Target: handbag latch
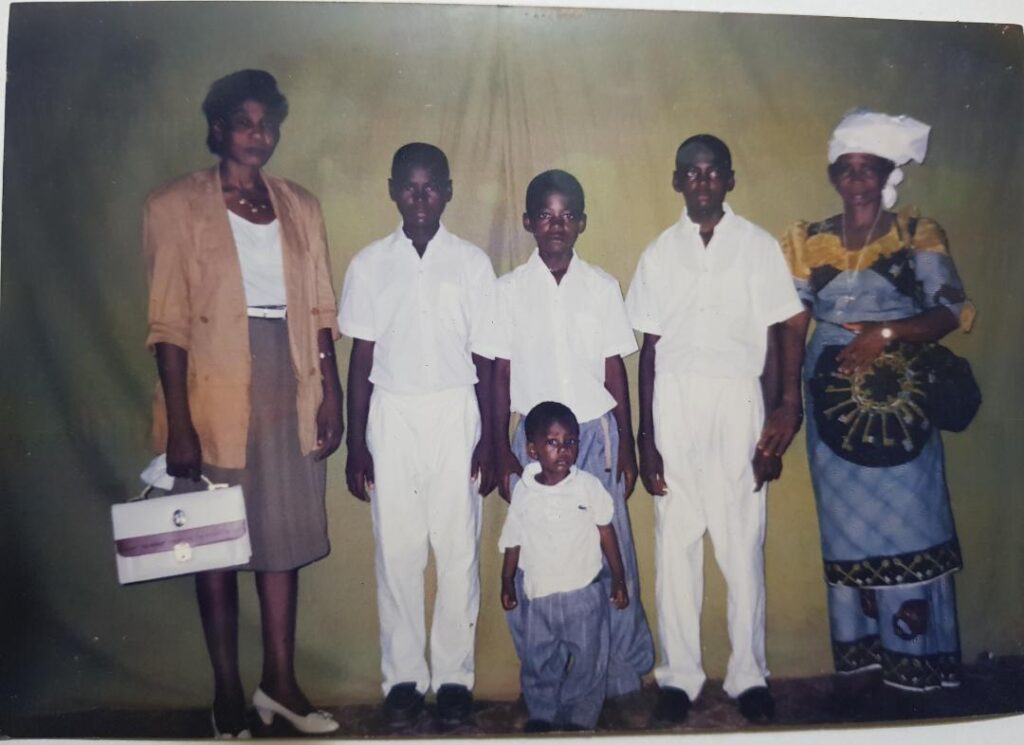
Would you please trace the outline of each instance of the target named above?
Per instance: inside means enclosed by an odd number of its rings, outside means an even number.
[[[174,555],[177,562],[186,562],[192,559],[192,546],[188,543],[183,542],[174,545]]]

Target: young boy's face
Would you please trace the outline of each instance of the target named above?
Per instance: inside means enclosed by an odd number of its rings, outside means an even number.
[[[388,180],[390,197],[395,203],[402,217],[404,226],[408,228],[436,229],[446,205],[452,198],[452,180],[438,178],[429,167],[414,165],[401,172],[394,178]]]
[[[586,227],[586,216],[564,193],[552,192],[545,197],[543,205],[533,214],[528,212],[523,214],[523,226],[529,233],[534,234],[542,259],[558,257],[571,253],[578,236],[583,233]]]
[[[717,216],[722,212],[725,196],[735,187],[734,176],[731,170],[723,164],[719,164],[713,154],[707,153],[697,157],[691,162],[679,165],[673,176],[673,185],[676,191],[683,194],[689,215],[692,220],[698,221],[703,218]]]
[[[539,462],[544,481],[548,485],[556,484],[566,477],[577,459],[579,446],[578,435],[559,422],[553,422],[544,433],[527,442],[527,454]]]

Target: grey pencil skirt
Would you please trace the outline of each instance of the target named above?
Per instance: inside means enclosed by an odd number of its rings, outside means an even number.
[[[203,474],[212,481],[243,486],[252,551],[251,562],[238,568],[259,571],[285,571],[304,566],[326,556],[330,550],[325,507],[326,461],[315,462],[312,455],[302,455],[299,443],[296,403],[296,385],[290,351],[286,320],[249,318],[251,358],[251,407],[245,467],[241,469],[222,468],[203,462]],[[172,493],[195,491],[203,488],[202,484],[178,478]]]

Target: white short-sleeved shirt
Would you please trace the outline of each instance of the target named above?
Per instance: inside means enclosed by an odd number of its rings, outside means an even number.
[[[489,356],[504,358],[511,361],[511,410],[525,415],[538,403],[549,400],[557,401],[569,407],[581,422],[593,420],[615,407],[615,400],[605,387],[605,359],[614,355],[627,356],[637,350],[636,340],[628,319],[618,283],[614,277],[577,256],[573,257],[562,280],[558,283],[535,249],[528,261],[501,277],[497,282],[494,333],[484,344]]]
[[[612,499],[599,480],[591,474],[573,467],[567,477],[554,486],[542,485],[535,480],[540,470],[540,463],[532,462],[524,470],[522,477],[517,483],[499,540],[499,551],[520,545],[519,567],[524,571],[524,590],[530,599],[581,588],[591,583],[603,567],[598,527],[611,523],[614,511]]]
[[[229,221],[240,265],[247,306],[284,306],[287,302],[285,289],[280,224],[276,219],[268,224],[255,224],[228,210]]]
[[[768,233],[724,206],[725,213],[706,248],[699,234],[699,225],[690,220],[686,212],[643,251],[626,298],[626,309],[635,330],[660,336],[655,359],[657,372],[701,374],[714,377],[745,378],[761,376],[764,364],[768,327],[803,311],[778,242]]]
[[[391,393],[424,394],[478,382],[471,354],[486,356],[479,341],[490,332],[495,275],[489,258],[480,248],[451,234],[442,224],[421,258],[400,226],[392,234],[367,246],[353,258],[346,273],[339,308],[338,321],[341,334],[375,343],[370,382]]]

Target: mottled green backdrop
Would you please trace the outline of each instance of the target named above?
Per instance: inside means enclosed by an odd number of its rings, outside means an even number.
[[[276,74],[293,110],[271,167],[319,194],[326,215],[336,288],[353,253],[397,224],[384,184],[392,150],[411,139],[436,142],[451,155],[456,193],[445,220],[455,232],[487,248],[499,273],[522,261],[532,247],[518,223],[525,185],[541,169],[560,166],[578,174],[588,193],[589,229],[577,248],[627,284],[641,249],[679,214],[682,203],[670,187],[673,152],[683,137],[713,131],[733,146],[738,182],[732,206],[776,234],[796,218],[820,218],[838,209],[825,177],[825,143],[835,121],[856,104],[914,116],[934,126],[927,164],[909,169],[900,204],[915,203],[944,225],[980,318],[973,334],[950,339],[951,347],[971,358],[986,401],[970,431],[946,438],[950,484],[967,568],[957,577],[964,655],[1024,653],[1024,473],[1022,261],[1022,40],[1020,28],[938,23],[649,12],[301,4],[15,4],[11,10],[4,173],[0,395],[0,560],[5,631],[0,637],[0,706],[29,712],[105,706],[203,706],[213,694],[189,579],[118,588],[112,552],[108,505],[137,491],[145,462],[154,364],[144,348],[146,295],[140,244],[142,202],[150,187],[210,163],[199,104],[211,80],[240,67],[263,67]],[[370,513],[344,490],[343,450],[329,464],[332,555],[302,574],[298,665],[311,697],[325,703],[375,699],[380,691]],[[767,555],[769,665],[776,676],[813,675],[831,668],[814,508],[802,441],[790,451],[783,480],[770,491]],[[517,665],[498,602],[497,533],[506,508],[493,496],[486,504],[482,554],[483,603],[478,636],[478,696],[508,698],[517,695]],[[722,579],[709,560],[704,639],[709,675],[721,678],[727,654]],[[654,620],[652,500],[640,490],[630,502],[644,583],[643,602]],[[256,686],[260,656],[256,595],[247,581],[243,595],[241,653],[246,686]]]

